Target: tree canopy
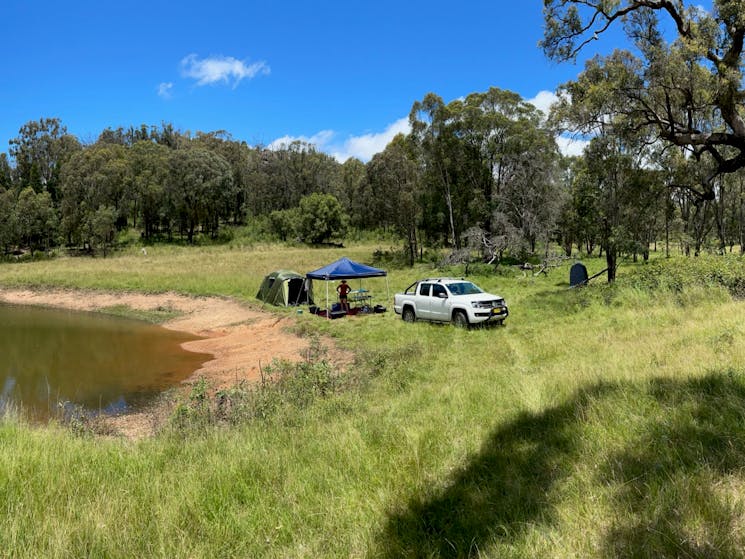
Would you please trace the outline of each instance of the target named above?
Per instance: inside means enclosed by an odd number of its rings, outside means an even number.
[[[598,57],[589,62],[584,77],[603,72],[606,83],[601,86],[599,80],[593,80],[599,87],[612,92],[624,101],[617,104],[615,117],[626,119],[629,127],[646,130],[668,145],[683,148],[696,160],[710,160],[711,172],[701,177],[699,186],[702,198],[714,199],[714,180],[718,175],[735,172],[745,166],[745,121],[743,111],[745,96],[742,71],[743,45],[745,37],[745,2],[741,0],[714,0],[712,12],[704,10],[697,3],[680,0],[544,0],[545,25],[542,46],[546,54],[554,60],[563,61],[575,58],[580,51],[599,38],[614,25],[621,25],[635,52],[614,53],[605,58]],[[668,41],[670,22],[675,35]],[[585,87],[585,94],[590,95],[593,91]]]

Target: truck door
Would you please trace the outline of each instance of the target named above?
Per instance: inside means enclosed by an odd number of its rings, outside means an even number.
[[[430,295],[432,284],[430,283],[421,283],[417,292],[416,309],[418,317],[424,319],[431,320],[431,299]]]
[[[440,284],[433,284],[430,299],[430,320],[445,321],[450,321],[449,311],[450,307],[448,304],[448,294],[444,286]]]

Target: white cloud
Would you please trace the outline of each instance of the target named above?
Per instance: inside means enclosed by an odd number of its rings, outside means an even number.
[[[318,150],[326,152],[327,151],[326,147],[331,141],[336,133],[330,130],[323,130],[312,136],[291,136],[287,135],[276,139],[268,145],[268,149],[275,150],[285,148],[296,141],[314,145]]]
[[[580,139],[567,135],[560,135],[555,138],[561,153],[566,156],[578,156],[582,154],[589,141]],[[526,100],[544,113],[543,114],[548,117],[551,107],[555,103],[559,101],[559,96],[550,91],[541,90],[531,99]]]
[[[344,141],[342,147],[333,154],[336,159],[340,161],[344,161],[351,157],[355,157],[364,161],[368,161],[377,153],[382,152],[394,137],[399,134],[409,134],[410,128],[408,117],[404,117],[387,126],[383,132],[365,134],[358,136],[353,136]]]
[[[408,134],[410,130],[408,118],[404,117],[387,126],[383,132],[363,134],[358,136],[350,136],[345,139],[337,140],[337,134],[330,130],[324,130],[310,137],[304,136],[284,136],[273,141],[268,147],[272,149],[278,149],[295,141],[301,141],[315,145],[318,150],[329,154],[342,163],[351,157],[367,162],[377,153],[383,151],[390,141],[399,133]]]
[[[589,140],[583,140],[577,139],[567,136],[558,136],[556,139],[557,144],[561,153],[566,156],[578,156],[583,154],[585,147],[589,144]]]
[[[543,112],[546,117],[549,115],[551,105],[559,100],[559,98],[555,93],[545,90],[541,90],[536,96],[531,99],[528,99],[527,102],[530,103]]]
[[[195,54],[190,54],[181,61],[182,76],[197,80],[197,86],[209,85],[220,83],[230,84],[234,88],[245,78],[254,78],[257,74],[270,74],[270,67],[263,61],[250,64],[232,57],[218,56],[201,59]]]
[[[161,98],[166,99],[170,99],[172,96],[173,86],[173,82],[163,82],[158,85],[157,89],[157,93]]]

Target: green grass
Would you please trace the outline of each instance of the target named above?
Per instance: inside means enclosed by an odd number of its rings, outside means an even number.
[[[54,286],[72,288],[158,292],[176,291],[194,295],[219,295],[247,299],[253,298],[264,276],[271,271],[284,268],[306,273],[343,255],[338,249],[310,249],[306,247],[288,247],[281,250],[275,245],[259,245],[243,248],[238,246],[190,247],[158,245],[148,248],[145,256],[135,246],[111,257],[62,257],[55,259],[4,264],[0,265],[0,286]],[[373,244],[346,250],[342,253],[354,259],[370,259]]]
[[[141,443],[75,435],[63,427],[32,428],[10,417],[0,424],[0,555],[23,557],[744,557],[745,545],[745,303],[734,297],[740,260],[674,260],[622,268],[617,286],[607,287],[598,279],[588,289],[568,290],[568,266],[538,277],[512,269],[473,277],[482,287],[506,297],[511,313],[506,327],[465,330],[424,323],[406,324],[391,313],[326,322],[306,313],[294,317],[298,331],[327,334],[359,356],[337,391],[303,406],[286,406],[267,419],[195,430],[169,430]],[[0,266],[0,285],[56,286],[229,295],[251,301],[265,272],[284,267],[306,272],[344,255],[367,262],[377,246],[366,243],[347,250],[312,250],[274,246],[173,248],[155,247],[102,259],[71,258]],[[391,294],[421,276],[440,273],[425,266],[389,271]],[[587,260],[591,273],[605,267],[601,260]],[[651,281],[674,275],[684,280],[672,282]]]
[[[154,309],[135,309],[125,305],[115,305],[101,308],[99,312],[115,316],[126,318],[139,320],[156,324],[161,324],[182,315],[182,313],[170,307],[158,307]]]

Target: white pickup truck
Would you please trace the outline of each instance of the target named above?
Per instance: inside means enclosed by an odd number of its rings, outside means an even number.
[[[403,292],[394,295],[394,312],[402,316],[404,321],[426,320],[444,322],[451,322],[461,327],[489,321],[501,324],[510,313],[502,297],[484,292],[469,280],[450,278],[431,278],[418,281],[411,285]]]

